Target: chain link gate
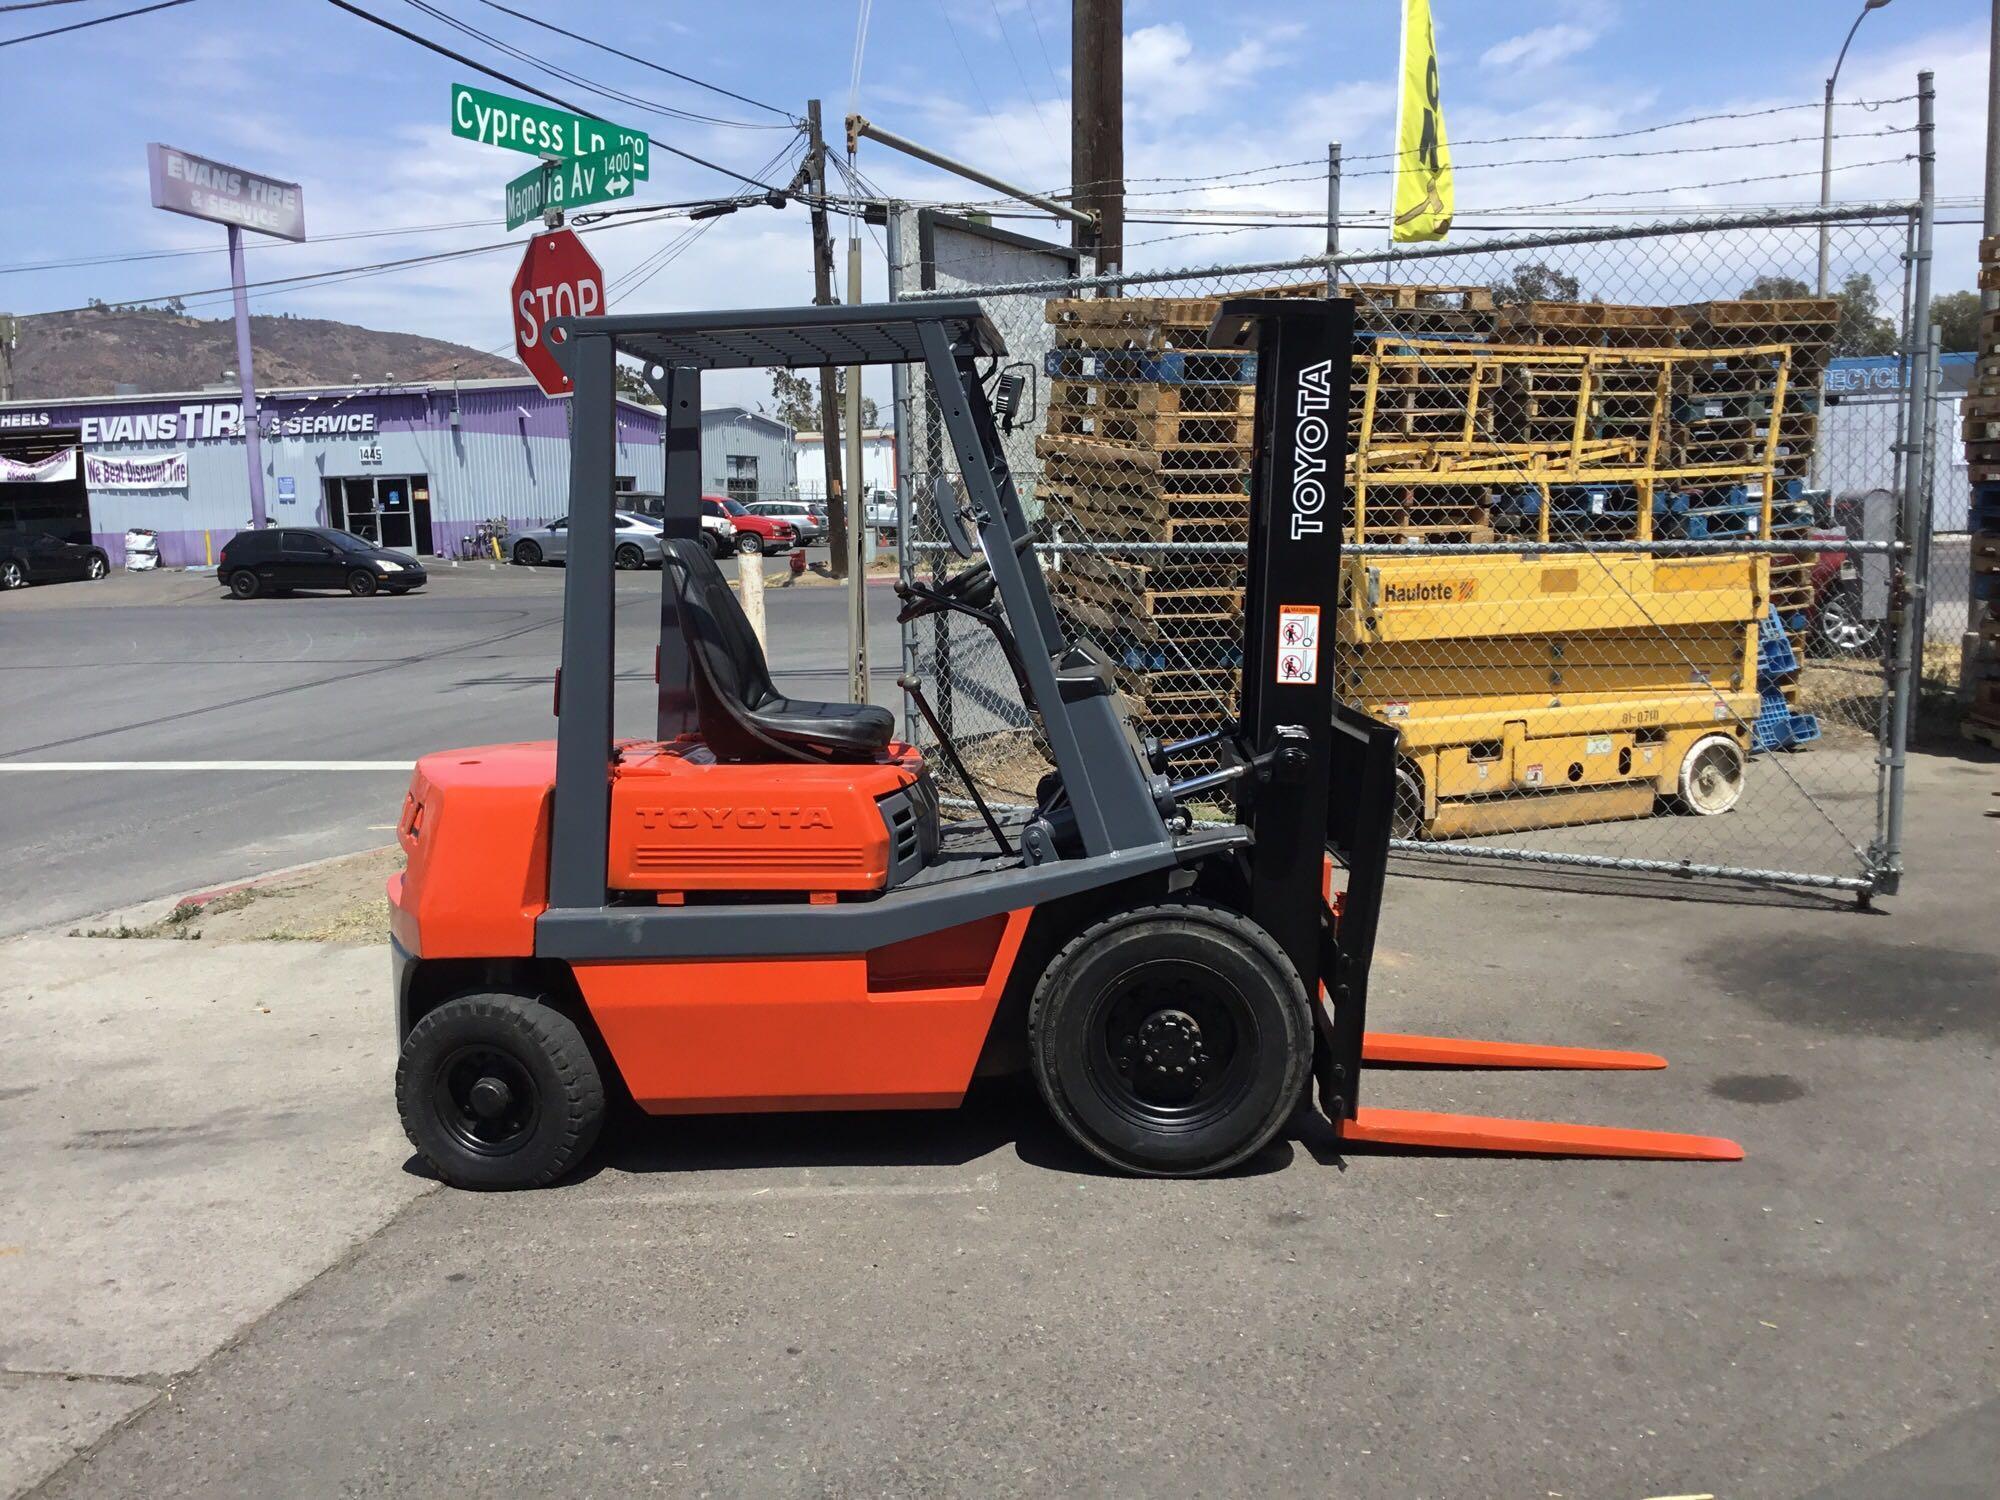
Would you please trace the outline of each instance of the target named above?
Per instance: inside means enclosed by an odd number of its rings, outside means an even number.
[[[1911,381],[1886,399],[1850,400],[1826,375],[1835,353],[1893,354],[1909,365],[1916,206],[1897,205],[1630,228],[1136,275],[945,285],[927,232],[922,284],[890,243],[896,296],[977,296],[1008,345],[1007,453],[1065,623],[1110,652],[1141,730],[1174,740],[1233,717],[1245,553],[1252,356],[1206,350],[1204,333],[1220,297],[1257,294],[1353,297],[1357,316],[1341,612],[1329,629],[1340,696],[1402,733],[1397,850],[1481,861],[1639,871],[1855,891],[1891,890],[1900,865],[1901,721],[1910,681],[1898,658],[1906,514],[1929,472],[1909,473]],[[905,630],[903,669],[921,678],[989,800],[1028,806],[1047,764],[1000,651],[975,624],[940,616]],[[935,484],[951,472],[930,391],[897,391],[904,512],[898,558],[905,575],[935,578],[958,566],[937,523]],[[1830,238],[1836,296],[1809,294],[1822,228]]]

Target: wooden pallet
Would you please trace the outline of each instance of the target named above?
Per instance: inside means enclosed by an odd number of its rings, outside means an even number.
[[[1253,384],[1166,385],[1135,382],[1058,379],[1051,382],[1048,409],[1099,411],[1124,415],[1254,415],[1255,391]]]
[[[1121,447],[1161,450],[1188,447],[1229,447],[1247,451],[1252,441],[1253,417],[1202,413],[1109,413],[1100,408],[1049,407],[1047,429],[1051,435],[1084,438]]]

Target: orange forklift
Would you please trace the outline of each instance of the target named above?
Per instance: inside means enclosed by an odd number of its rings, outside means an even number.
[[[588,1154],[615,1099],[651,1114],[955,1107],[977,1072],[1027,1068],[1060,1125],[1094,1156],[1132,1173],[1178,1176],[1221,1172],[1265,1147],[1317,1083],[1318,1102],[1342,1140],[1449,1149],[1715,1160],[1741,1156],[1734,1143],[1704,1137],[1361,1108],[1362,1065],[1661,1067],[1651,1055],[1368,1033],[1367,986],[1394,802],[1396,732],[1334,702],[1328,633],[1336,613],[1352,317],[1348,302],[1247,298],[1224,303],[1210,342],[1257,355],[1256,423],[1239,718],[1194,739],[1163,744],[1136,736],[1101,650],[1068,634],[1052,607],[988,397],[1006,349],[976,301],[571,319],[556,324],[558,356],[573,381],[570,535],[555,740],[432,753],[418,762],[398,829],[408,868],[390,883],[400,1114],[413,1145],[445,1181],[466,1188],[523,1188],[555,1182]],[[786,697],[700,533],[700,380],[705,370],[898,363],[925,367],[960,474],[937,489],[942,529],[966,565],[939,582],[899,584],[903,619],[957,613],[993,631],[1054,761],[1031,814],[947,824],[924,753],[896,740],[888,709]],[[663,576],[654,736],[613,738],[614,363],[619,353],[636,359],[667,413]],[[950,764],[959,759],[914,680],[902,680]],[[1233,804],[1234,822],[1198,825],[1189,808]],[[1175,775],[1195,753],[1209,769]]]

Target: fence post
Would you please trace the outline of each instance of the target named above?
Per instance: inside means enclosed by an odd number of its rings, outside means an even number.
[[[1919,198],[1912,297],[1907,335],[1909,382],[1901,524],[1899,528],[1904,545],[1902,597],[1897,601],[1895,654],[1892,664],[1892,697],[1888,717],[1888,804],[1884,842],[1873,875],[1874,893],[1893,895],[1898,891],[1902,869],[1902,840],[1908,739],[1915,708],[1917,659],[1922,643],[1916,636],[1925,584],[1916,528],[1926,523],[1926,478],[1921,460],[1927,416],[1928,352],[1935,193],[1934,92],[1931,72],[1918,74]]]

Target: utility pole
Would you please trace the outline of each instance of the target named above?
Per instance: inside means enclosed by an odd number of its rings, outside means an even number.
[[[832,366],[821,366],[818,371],[822,452],[829,519],[829,568],[835,578],[846,576],[848,555],[848,519],[843,489],[838,438],[840,423],[835,374]],[[834,251],[826,203],[826,150],[821,127],[821,100],[810,99],[807,106],[809,147],[806,162],[812,199],[811,214],[815,277],[814,305],[831,305],[836,301],[832,289]]]
[[[872,552],[866,518],[866,493],[863,446],[862,367],[850,366],[846,373],[847,475],[846,493],[851,499],[848,533],[853,543],[848,569],[849,619],[850,701],[864,704],[870,701],[867,626],[868,561]],[[848,299],[850,307],[863,302],[860,218],[858,213],[852,218],[848,246]]]
[[[12,315],[0,314],[0,402],[12,401],[14,390],[13,354],[18,342],[18,323]],[[1996,5],[2000,5],[2000,0],[1996,0]]]
[[[1073,243],[1094,250],[1100,275],[1116,270],[1122,263],[1123,213],[1122,44],[1122,0],[1072,0],[1072,205],[1096,216],[1095,235],[1079,228]]]
[[[1993,0],[1989,41],[1989,79],[1985,166],[1984,237],[2000,236],[2000,0]],[[1981,292],[1981,312],[1990,312],[2000,306],[2000,290],[1984,288]]]
[[[1339,142],[1331,142],[1328,148],[1327,218],[1325,250],[1328,257],[1339,254],[1339,223],[1342,149]],[[1328,295],[1334,294],[1330,283]],[[1995,0],[1996,5],[2000,5],[2000,0]]]

